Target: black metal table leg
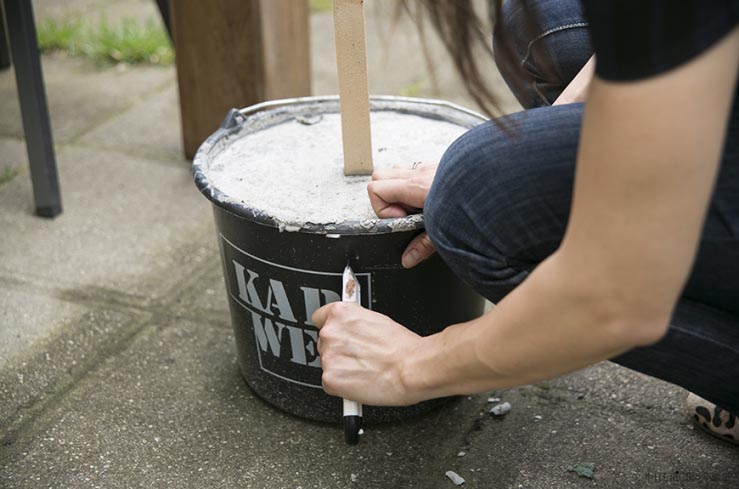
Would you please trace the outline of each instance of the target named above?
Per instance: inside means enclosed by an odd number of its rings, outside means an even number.
[[[5,23],[5,18],[2,0],[0,0],[0,70],[6,69],[11,66],[11,61],[8,42],[7,37]]]
[[[156,0],[162,19],[165,25],[167,31],[171,41],[172,39],[171,26],[169,12],[169,0]]]
[[[5,11],[17,83],[27,149],[30,165],[36,212],[38,216],[53,217],[62,212],[61,198],[49,116],[34,22],[31,0],[5,0]]]

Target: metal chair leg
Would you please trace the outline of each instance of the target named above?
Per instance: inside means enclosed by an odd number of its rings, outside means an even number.
[[[162,19],[165,25],[167,31],[169,35],[170,40],[172,40],[171,25],[170,21],[169,8],[169,0],[156,0]]]
[[[54,152],[53,141],[34,22],[31,0],[6,0],[5,4],[9,36],[15,70],[27,149],[30,165],[36,211],[37,215],[44,217],[53,217],[62,212],[61,198]]]
[[[8,69],[11,65],[11,61],[8,42],[7,37],[5,23],[5,18],[3,4],[2,0],[0,0],[0,70]]]

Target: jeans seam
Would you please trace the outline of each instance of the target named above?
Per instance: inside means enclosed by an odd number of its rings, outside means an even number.
[[[547,106],[551,106],[553,104],[547,98],[541,91],[539,88],[538,84],[535,80],[532,84],[533,88],[536,93],[541,99],[541,101],[547,105]]]
[[[589,23],[585,22],[579,22],[567,24],[550,29],[546,30],[528,43],[527,48],[525,55],[519,64],[522,66],[525,64],[531,54],[531,49],[534,43],[551,34],[563,30],[581,27],[587,27]]]

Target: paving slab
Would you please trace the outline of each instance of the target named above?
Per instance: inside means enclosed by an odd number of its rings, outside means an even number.
[[[165,29],[164,25],[155,0],[109,0],[98,8],[89,12],[86,16],[93,25],[103,23],[110,25],[114,25],[132,21],[140,25],[152,24]]]
[[[8,284],[0,277],[0,348],[0,371],[4,370],[8,365],[18,363],[15,359],[16,355],[29,349],[35,344],[45,338],[59,327],[63,328],[82,314],[86,310],[83,306],[60,300],[42,293],[35,293],[20,284]]]
[[[205,274],[201,276],[195,289],[197,292],[190,298],[185,298],[184,306],[186,311],[194,311],[211,315],[219,315],[224,318],[229,312],[228,294],[226,290],[221,263],[216,251],[214,254],[213,266],[209,268]],[[214,234],[214,241],[217,239]]]
[[[0,460],[1,484],[9,489],[27,487],[224,487],[264,488],[273,487],[307,488],[360,487],[431,487],[427,481],[438,478],[443,456],[450,456],[463,437],[458,425],[463,406],[457,402],[429,417],[393,426],[369,429],[360,447],[346,448],[339,427],[312,423],[284,414],[261,401],[246,386],[235,363],[234,345],[230,328],[181,321],[153,325],[141,334],[126,352],[108,362],[23,431],[4,450]]]
[[[134,69],[123,65],[102,67],[89,60],[68,58],[58,55],[42,56],[42,64],[54,139],[57,144],[71,141],[108,119],[129,108],[141,99],[175,83],[174,67],[140,66]],[[0,115],[0,136],[24,137],[13,68],[0,72]]]
[[[110,27],[124,22],[133,21],[141,25],[152,23],[163,26],[160,14],[155,0],[66,0],[62,2],[55,0],[34,0],[34,15],[38,26],[49,20],[55,22],[81,21],[89,26],[98,26],[104,23]]]
[[[739,476],[739,448],[713,438],[694,427],[684,407],[686,392],[674,386],[630,371],[609,363],[603,363],[578,373],[545,383],[493,394],[512,404],[512,410],[503,419],[482,414],[479,429],[470,434],[464,457],[459,457],[454,469],[468,481],[467,487],[514,487],[537,488],[601,487],[612,488],[632,487],[733,488]],[[582,463],[595,464],[594,479],[579,477],[568,469]],[[493,405],[481,400],[480,413],[486,412]],[[605,392],[615,393],[616,397],[599,395]],[[621,404],[620,399],[629,399],[631,403]]]
[[[66,0],[62,2],[55,0],[33,0],[34,16],[37,22],[43,22],[47,20],[51,20],[60,21],[72,18],[79,18],[91,14],[116,2],[116,0]]]
[[[30,178],[28,174],[28,163],[26,147],[24,142],[20,140],[0,137],[0,188],[4,185],[18,178]]]
[[[121,347],[141,326],[142,318],[149,316],[141,313],[120,311],[102,308],[93,309],[76,305],[61,306],[58,301],[51,304],[38,300],[36,306],[44,305],[48,309],[52,308],[60,315],[44,327],[45,336],[36,339],[31,343],[23,345],[0,364],[0,452],[17,438],[17,430],[22,430],[25,423],[33,419],[50,404],[54,404],[56,399],[83,377],[101,361]],[[16,332],[18,323],[3,323],[4,327]],[[13,297],[6,289],[0,289],[0,294]],[[33,317],[41,317],[37,310],[33,312]]]
[[[151,96],[128,110],[98,126],[79,140],[79,144],[124,151],[130,154],[161,160],[171,161],[180,165],[185,165],[180,117],[178,91],[176,85],[171,85],[162,92]]]
[[[609,362],[603,362],[587,369],[575,376],[568,376],[537,384],[540,391],[545,392],[549,389],[553,393],[564,391],[579,398],[604,404],[615,410],[625,410],[638,409],[649,410],[653,409],[665,412],[683,413],[688,392],[684,389],[670,383],[658,381],[638,372],[625,368],[617,366]],[[604,377],[609,382],[601,382]]]
[[[453,487],[443,474],[451,469],[466,479],[465,487],[479,488],[624,487],[735,487],[739,450],[691,429],[687,415],[658,409],[623,411],[607,401],[579,400],[576,393],[556,386],[544,391],[534,386],[493,393],[514,405],[512,411],[500,420],[488,414],[487,396],[474,396],[455,401],[428,416],[393,425],[370,428],[358,448],[345,447],[338,427],[309,422],[284,414],[261,401],[245,385],[236,364],[231,330],[223,325],[163,318],[140,332],[127,350],[106,362],[8,440],[6,436],[0,463],[4,487],[231,487],[262,488],[405,487],[444,488]],[[567,468],[583,462],[595,463],[595,479],[579,478]],[[617,388],[606,373],[619,367],[607,366],[598,369],[599,381]],[[569,382],[591,383],[592,372],[572,375]],[[681,475],[682,482],[671,485]]]
[[[113,152],[65,146],[58,153],[64,212],[53,220],[39,219],[32,214],[30,178],[18,178],[0,187],[0,226],[5,236],[0,242],[0,273],[54,286],[63,292],[63,297],[75,300],[96,294],[114,302],[132,302],[141,306],[159,300],[171,291],[176,294],[179,284],[213,253],[213,221],[208,201],[201,196],[193,184],[188,164],[174,167]]]

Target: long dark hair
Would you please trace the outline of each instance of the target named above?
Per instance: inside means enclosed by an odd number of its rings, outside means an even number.
[[[501,68],[505,67],[510,79],[507,81],[517,87],[527,83],[526,75],[515,62],[516,57],[509,37],[505,32],[504,26],[498,25],[502,10],[502,0],[487,0],[489,23],[485,22],[475,8],[473,0],[402,0],[398,7],[411,14],[421,30],[424,21],[429,21],[435,29],[450,55],[457,70],[469,94],[487,116],[494,117],[502,114],[498,100],[484,79],[479,67],[480,54],[494,58]],[[490,25],[496,32],[494,53],[491,41]],[[531,18],[527,22],[533,26],[535,19]]]

